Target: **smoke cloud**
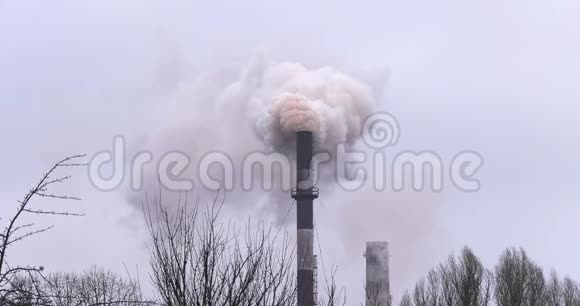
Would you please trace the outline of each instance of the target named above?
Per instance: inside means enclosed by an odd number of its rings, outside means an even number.
[[[153,129],[142,142],[142,146],[153,153],[154,158],[160,158],[170,151],[184,152],[190,159],[192,165],[178,176],[182,178],[194,179],[194,192],[210,195],[214,191],[205,189],[199,181],[196,167],[205,154],[217,151],[225,153],[235,166],[241,165],[245,157],[252,152],[281,152],[292,158],[294,151],[295,131],[313,131],[316,149],[329,149],[338,144],[353,145],[360,136],[363,122],[377,104],[372,87],[359,79],[330,67],[308,68],[299,63],[270,61],[263,56],[256,56],[245,65],[220,65],[198,72],[193,79],[182,81],[157,111],[159,120]],[[236,207],[257,209],[272,213],[277,218],[285,218],[289,198],[280,185],[282,173],[274,167],[274,188],[270,193],[261,190],[251,193],[236,188],[228,193],[236,199]],[[157,194],[159,190],[158,177],[155,167],[150,167],[145,177],[147,193]],[[222,168],[210,166],[210,177],[223,180]],[[131,201],[140,206],[142,195],[131,192]],[[256,171],[253,178],[257,182],[263,182],[262,172]],[[333,175],[321,178],[327,181],[335,179]],[[240,180],[239,171],[235,179]]]
[[[328,67],[310,70],[297,63],[279,63],[268,68],[264,71],[259,80],[260,87],[254,88],[250,106],[257,110],[256,128],[258,135],[265,143],[277,148],[292,142],[295,132],[303,130],[312,131],[317,145],[322,147],[340,144],[352,144],[360,136],[362,122],[376,104],[370,86],[332,68]]]
[[[245,157],[252,152],[281,152],[292,158],[294,151],[295,131],[308,130],[314,132],[317,149],[325,150],[339,144],[359,150],[370,150],[359,145],[363,121],[371,112],[381,107],[380,98],[384,84],[384,74],[377,83],[363,74],[348,74],[331,67],[313,67],[293,62],[275,62],[258,55],[246,63],[212,63],[210,68],[199,69],[191,78],[181,81],[155,112],[158,120],[139,146],[152,152],[155,159],[170,151],[180,151],[188,155],[192,165],[178,176],[195,180],[193,194],[201,196],[200,204],[210,201],[215,197],[215,191],[205,189],[198,179],[196,164],[209,152],[224,151],[234,165],[241,165]],[[366,240],[387,240],[391,243],[394,263],[406,269],[391,268],[392,290],[400,290],[424,272],[432,255],[430,240],[434,234],[435,213],[439,197],[429,193],[394,193],[374,190],[370,185],[358,191],[345,191],[335,185],[336,173],[330,169],[333,165],[329,163],[321,171],[318,186],[322,195],[316,202],[315,223],[321,225],[319,234],[330,241],[340,241],[340,244],[320,243],[328,268],[334,263],[338,264],[341,272],[337,281],[347,286],[350,292],[362,292],[364,264],[362,253]],[[255,189],[243,191],[237,183],[234,189],[225,193],[226,217],[245,219],[249,215],[270,219],[281,225],[294,223],[295,213],[289,193],[281,188],[279,173],[275,171],[272,191],[264,191],[257,183]],[[161,188],[157,179],[156,167],[145,168],[146,193],[156,196]],[[170,205],[178,199],[178,193],[163,190],[164,203]],[[137,206],[142,205],[143,192],[130,192],[130,202]],[[210,167],[210,176],[220,179],[223,175],[220,167]],[[261,171],[253,174],[255,182],[262,182]],[[371,169],[375,166],[368,162],[360,167]],[[335,254],[336,248],[341,248],[342,252]]]

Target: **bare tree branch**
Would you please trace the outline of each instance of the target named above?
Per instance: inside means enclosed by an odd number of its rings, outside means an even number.
[[[414,305],[418,306],[429,305],[437,306],[442,305],[450,306],[455,305],[490,305],[494,299],[496,305],[537,306],[541,305],[570,306],[580,305],[580,285],[568,277],[561,281],[553,270],[548,281],[544,276],[542,268],[532,261],[523,249],[507,248],[501,255],[493,271],[485,269],[478,258],[469,248],[465,247],[460,257],[456,257],[451,253],[448,260],[429,272],[427,282],[423,279],[417,282],[414,291],[405,293],[399,305],[409,306]]]
[[[249,219],[244,229],[238,229],[233,222],[223,223],[219,217],[224,203],[216,198],[202,213],[198,213],[199,201],[187,206],[187,198],[172,205],[177,209],[170,213],[159,196],[152,207],[146,199],[144,214],[151,238],[150,250],[152,271],[151,277],[161,300],[165,305],[290,305],[295,302],[295,282],[293,269],[294,251],[288,235],[278,238],[272,228],[259,222],[254,227]]]
[[[84,155],[76,155],[65,158],[53,165],[47,172],[43,174],[35,186],[26,193],[22,200],[17,201],[16,211],[12,217],[7,220],[7,224],[0,234],[0,304],[5,304],[7,295],[13,292],[15,276],[20,273],[40,273],[43,269],[30,266],[21,266],[11,267],[7,262],[9,247],[14,244],[34,235],[44,232],[52,228],[52,225],[34,229],[36,223],[31,223],[19,224],[25,214],[43,215],[79,216],[83,214],[67,212],[60,212],[48,210],[30,209],[29,205],[34,198],[53,198],[65,200],[79,200],[79,198],[74,196],[52,194],[46,191],[51,185],[64,182],[70,178],[70,176],[64,176],[52,178],[57,168],[62,167],[70,167],[83,166],[84,164],[74,162],[77,160],[84,157]],[[19,290],[24,290],[22,285]],[[22,233],[23,230],[27,230],[26,232]]]

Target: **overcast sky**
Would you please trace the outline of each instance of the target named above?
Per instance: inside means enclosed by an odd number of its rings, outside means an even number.
[[[217,1],[170,4],[165,1],[0,1],[0,198],[0,214],[3,218],[12,212],[16,203],[51,163],[68,154],[85,153],[91,155],[110,148],[113,136],[120,134],[135,142],[153,124],[160,101],[182,79],[209,62],[247,59],[256,49],[266,50],[278,59],[301,60],[313,65],[332,64],[345,69],[365,71],[388,71],[385,106],[401,123],[401,139],[395,150],[432,150],[448,159],[463,149],[476,150],[485,160],[478,176],[482,189],[474,193],[447,191],[437,200],[437,209],[428,208],[430,228],[418,233],[424,237],[414,243],[426,243],[416,260],[392,268],[396,275],[412,274],[392,280],[394,291],[406,288],[431,266],[466,244],[472,246],[490,268],[503,248],[510,245],[523,246],[538,263],[580,280],[580,247],[575,236],[580,230],[580,189],[578,185],[580,169],[580,37],[580,2],[574,0],[452,1],[241,1],[235,4]],[[42,219],[57,225],[52,231],[22,243],[10,256],[14,261],[44,265],[49,271],[77,271],[96,263],[123,273],[123,263],[147,272],[146,237],[141,223],[122,191],[102,192],[90,186],[85,170],[77,170],[67,190],[84,198],[82,202],[46,204],[86,212],[84,218]],[[358,284],[345,283],[356,291],[363,278],[362,245],[352,253],[361,261],[344,268],[344,278],[362,279]],[[405,247],[395,228],[393,232],[371,237],[391,240],[391,266],[404,262],[397,252]],[[350,198],[337,196],[320,201],[346,201]],[[334,228],[322,228],[322,235],[332,236]],[[328,261],[340,263],[346,260],[329,256]],[[333,244],[329,243],[322,248],[332,254]],[[380,213],[372,222],[384,222]],[[419,206],[404,213],[425,209]]]

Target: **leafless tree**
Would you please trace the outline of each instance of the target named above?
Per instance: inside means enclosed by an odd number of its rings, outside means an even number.
[[[437,271],[438,270],[433,269],[429,271],[427,278],[427,290],[429,305],[442,305],[441,282],[441,278]]]
[[[468,248],[464,248],[460,257],[456,258],[452,253],[446,262],[440,264],[429,272],[426,283],[423,278],[417,283],[412,294],[407,292],[401,301],[400,305],[431,306],[448,305],[489,305],[494,297],[496,305],[517,305],[536,306],[543,305],[566,306],[580,306],[580,285],[568,277],[561,281],[553,269],[548,280],[544,277],[543,269],[531,260],[523,249],[507,248],[501,255],[498,263],[493,272],[484,268],[477,256]]]
[[[18,306],[39,305],[48,305],[49,299],[44,296],[43,291],[43,284],[38,282],[37,276],[42,275],[33,271],[19,273],[14,276],[8,287],[6,289],[7,294],[5,296],[2,305]]]
[[[424,306],[428,305],[428,296],[424,279],[420,279],[415,286],[413,293],[413,300],[415,305],[419,306]]]
[[[24,222],[26,215],[40,216],[44,215],[57,216],[81,216],[81,214],[74,213],[67,211],[57,211],[43,208],[31,207],[33,200],[39,198],[47,198],[65,200],[80,200],[77,197],[52,193],[49,189],[54,185],[62,183],[68,180],[71,176],[57,176],[56,173],[58,169],[66,167],[75,167],[85,165],[76,162],[85,155],[77,155],[68,157],[56,163],[45,173],[34,187],[26,194],[22,200],[17,201],[16,210],[12,217],[6,220],[6,224],[0,234],[0,304],[3,305],[9,304],[11,297],[15,294],[20,294],[23,292],[14,292],[15,287],[24,288],[22,284],[14,282],[18,276],[22,274],[29,275],[42,272],[43,267],[38,265],[13,265],[9,263],[9,251],[13,245],[23,241],[32,236],[47,231],[54,226],[37,227],[34,222]]]
[[[485,270],[479,259],[470,248],[465,247],[462,251],[460,257],[455,257],[452,253],[448,258],[446,262],[439,265],[437,269],[432,269],[428,274],[427,279],[420,280],[416,285],[413,292],[413,303],[418,306],[459,305],[488,305],[491,293],[491,279],[490,272]]]
[[[521,305],[525,302],[526,288],[526,282],[528,271],[525,262],[527,260],[527,256],[523,250],[518,250],[514,248],[508,248],[501,255],[498,263],[495,268],[496,283],[495,292],[496,303],[499,305],[510,305],[517,306]]]
[[[542,268],[533,262],[529,260],[527,263],[528,277],[526,281],[526,305],[533,306],[537,306],[546,305],[548,301],[547,299],[546,284],[544,274]]]
[[[552,305],[561,305],[562,303],[562,290],[561,286],[560,281],[557,274],[553,269],[550,274],[550,278],[547,285],[546,290],[546,294],[547,304]]]
[[[325,275],[325,296],[322,296],[319,298],[318,305],[325,306],[331,306],[346,305],[346,297],[345,288],[338,289],[335,279],[336,274],[338,269],[336,266],[331,268],[330,279],[326,279]]]
[[[125,279],[112,272],[94,266],[81,274],[71,273],[56,273],[45,276],[38,274],[29,274],[17,277],[14,283],[18,292],[10,302],[14,305],[31,305],[64,306],[84,305],[88,306],[107,305],[128,306],[151,305],[156,304],[143,298],[138,281],[130,279]]]
[[[413,301],[411,295],[407,290],[403,295],[399,304],[401,306],[413,306]]]
[[[542,302],[543,297],[543,292],[532,292],[532,288],[542,287],[542,273],[530,259],[524,249],[507,248],[501,255],[498,263],[495,268],[495,291],[496,303],[499,305],[524,305],[528,302]]]
[[[126,280],[112,272],[94,266],[89,270],[85,271],[75,285],[73,282],[76,275],[72,274],[57,274],[49,276],[51,295],[58,298],[55,305],[60,306],[79,305],[120,305],[129,306],[151,304],[144,299],[142,295],[139,283],[132,279]],[[76,303],[69,303],[71,297],[76,299]],[[72,288],[73,294],[69,294]]]
[[[578,283],[566,276],[563,281],[561,294],[562,296],[561,300],[564,306],[576,306],[580,305],[580,288],[578,285]]]
[[[493,297],[494,283],[494,276],[493,272],[487,269],[486,269],[483,275],[483,281],[481,285],[482,294],[481,295],[480,305],[485,306],[489,305],[491,302]]]
[[[452,282],[459,304],[464,305],[478,305],[481,301],[481,286],[483,279],[484,269],[479,259],[469,247],[464,247],[458,261],[457,261],[451,256],[448,265],[451,270]]]
[[[437,272],[440,279],[442,305],[451,306],[456,305],[458,299],[456,291],[454,290],[453,277],[453,270],[447,264],[441,263],[438,267]],[[453,253],[448,260],[448,261],[452,260]]]
[[[187,205],[187,199],[172,203],[176,209],[170,213],[160,198],[155,200],[154,210],[147,204],[145,210],[146,221],[151,237],[150,251],[151,277],[162,303],[167,306],[214,305],[292,305],[296,298],[293,254],[294,250],[286,233],[278,238],[280,231],[260,223],[254,229],[249,221],[243,231],[237,230],[235,224],[221,222],[219,217],[223,202],[216,198],[202,214],[198,216],[199,198],[194,205],[194,209]]]

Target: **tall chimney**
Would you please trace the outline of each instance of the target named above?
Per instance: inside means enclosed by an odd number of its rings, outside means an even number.
[[[318,197],[318,189],[314,187],[311,165],[313,154],[313,136],[312,132],[306,131],[300,131],[296,133],[297,155],[297,186],[291,192],[291,197],[296,200],[297,204],[297,306],[312,306],[315,304],[314,297],[314,266],[313,243],[313,200]]]
[[[388,242],[384,241],[374,241],[366,243],[366,250],[365,254],[366,262],[366,283],[365,287],[366,297],[366,306],[386,306],[391,305],[391,300],[389,278],[389,265]]]

